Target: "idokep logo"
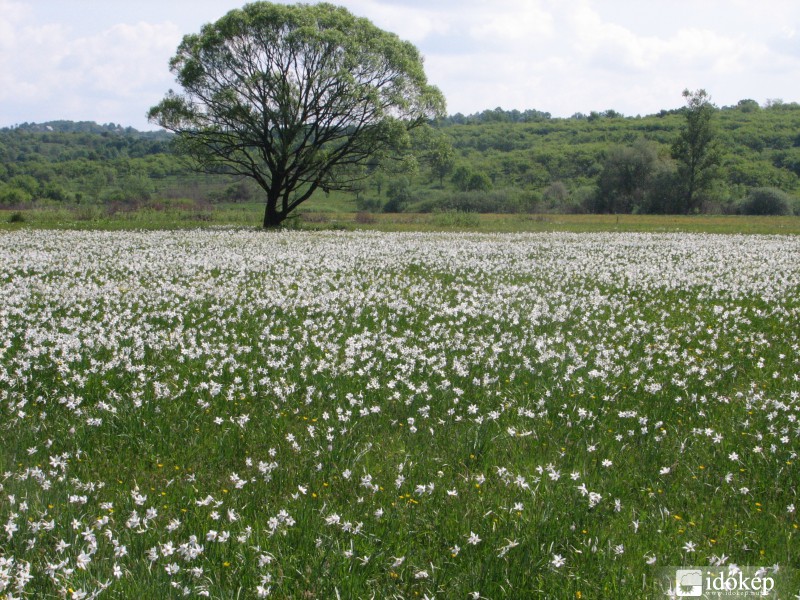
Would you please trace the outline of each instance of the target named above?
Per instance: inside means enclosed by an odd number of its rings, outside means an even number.
[[[704,599],[742,597],[777,598],[781,579],[792,580],[794,571],[781,570],[779,578],[778,568],[754,567],[741,567],[731,565],[727,567],[673,567],[661,569],[661,575],[665,594],[673,598],[700,598]]]
[[[703,591],[703,572],[699,569],[677,569],[675,579],[675,595],[678,597],[702,597]]]

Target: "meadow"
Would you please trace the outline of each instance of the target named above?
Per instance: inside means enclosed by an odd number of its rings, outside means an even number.
[[[583,599],[664,597],[658,569],[682,565],[763,567],[790,594],[800,593],[800,497],[800,236],[719,234],[678,232],[491,232],[265,231],[214,227],[166,231],[4,230],[0,238],[0,598],[360,598]]]
[[[781,235],[800,235],[800,216],[695,215],[561,214],[550,213],[512,214],[448,211],[429,213],[378,213],[358,212],[352,200],[331,194],[331,199],[311,198],[298,213],[285,222],[284,228],[310,230],[363,230],[393,232],[434,232],[438,231],[488,233],[561,232],[668,232]],[[213,204],[186,201],[146,203],[123,210],[93,205],[58,207],[31,207],[24,209],[0,210],[0,232],[24,229],[55,229],[119,231],[212,228],[228,227],[255,228],[263,220],[264,202],[217,203]]]

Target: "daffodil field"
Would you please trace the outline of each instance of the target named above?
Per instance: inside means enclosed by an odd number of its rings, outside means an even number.
[[[483,234],[340,232],[272,232],[222,229],[199,231],[107,232],[22,230],[0,234],[0,598],[296,598],[300,599],[525,598],[663,598],[654,573],[666,565],[753,565],[777,574],[800,593],[800,457],[800,237],[602,233]]]

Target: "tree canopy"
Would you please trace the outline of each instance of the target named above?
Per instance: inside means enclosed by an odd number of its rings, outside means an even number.
[[[151,121],[178,134],[179,148],[195,159],[200,170],[229,172],[253,178],[266,192],[264,227],[277,225],[317,190],[349,190],[364,174],[363,164],[374,164],[401,151],[408,142],[407,131],[445,113],[445,99],[438,89],[427,83],[421,55],[414,46],[339,7],[328,4],[290,6],[257,1],[230,12],[214,23],[205,25],[199,34],[186,35],[169,65],[183,91],[169,93],[148,115]]]

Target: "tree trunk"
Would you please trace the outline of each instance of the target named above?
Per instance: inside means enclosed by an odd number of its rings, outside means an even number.
[[[287,214],[277,211],[277,194],[268,193],[263,222],[263,228],[274,228],[279,226],[285,218]]]

